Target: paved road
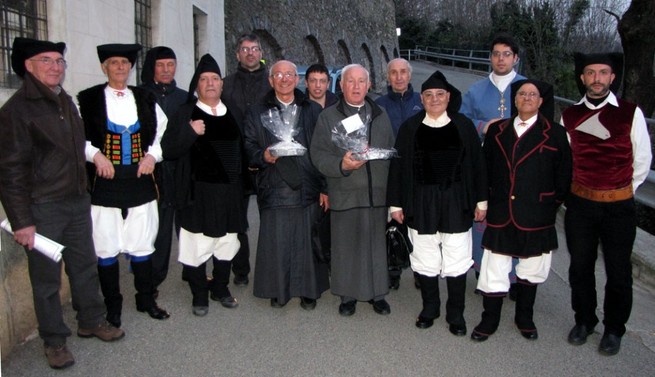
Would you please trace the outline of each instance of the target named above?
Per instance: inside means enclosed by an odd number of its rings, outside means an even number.
[[[600,356],[596,349],[603,331],[600,325],[585,345],[575,347],[566,343],[566,336],[573,323],[573,314],[570,308],[567,276],[568,258],[564,240],[560,236],[560,249],[555,253],[550,277],[539,289],[535,310],[535,319],[541,338],[533,342],[523,339],[513,324],[514,303],[505,301],[500,329],[485,343],[474,343],[468,337],[455,337],[449,333],[443,316],[431,329],[423,330],[414,327],[414,320],[421,307],[420,294],[413,286],[410,271],[403,272],[400,290],[391,292],[388,297],[393,312],[388,316],[376,315],[368,303],[359,303],[355,316],[344,318],[337,313],[339,299],[326,291],[314,311],[308,312],[300,308],[297,298],[280,309],[271,308],[268,301],[252,296],[252,285],[244,288],[233,287],[232,292],[241,302],[238,309],[226,309],[212,302],[208,316],[201,318],[191,315],[191,296],[188,286],[180,280],[181,266],[172,261],[170,275],[161,288],[160,304],[173,314],[168,321],[155,321],[134,309],[132,278],[122,260],[122,287],[125,298],[123,322],[127,337],[116,343],[103,343],[94,339],[69,338],[69,346],[78,362],[64,372],[52,371],[47,365],[40,340],[35,337],[17,348],[2,364],[2,376],[141,376],[478,376],[652,376],[655,369],[655,293],[637,282],[635,288],[634,307],[620,354],[613,357]],[[469,273],[466,316],[469,330],[479,322],[482,298],[472,293],[476,279]],[[249,213],[251,246],[256,250],[259,221],[254,201]],[[435,68],[415,62],[414,80],[424,80]],[[69,302],[65,309],[66,320],[75,332],[74,313]],[[461,73],[449,73],[445,75],[455,83]],[[466,75],[460,79],[464,86],[475,80]],[[445,281],[441,282],[441,295],[446,298]],[[601,272],[598,277],[598,286],[605,285]]]

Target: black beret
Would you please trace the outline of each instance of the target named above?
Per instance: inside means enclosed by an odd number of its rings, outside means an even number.
[[[24,77],[25,73],[25,60],[44,52],[57,52],[63,55],[66,47],[65,43],[61,42],[56,43],[48,41],[45,41],[28,38],[16,37],[13,42],[11,57],[11,64],[14,71],[19,77]]]
[[[512,116],[518,115],[518,110],[515,104],[515,99],[518,92],[521,87],[526,84],[531,84],[536,87],[543,101],[538,111],[551,122],[553,122],[555,110],[554,91],[552,85],[543,81],[531,79],[524,79],[516,81],[511,84],[511,96],[513,105],[512,108]]]
[[[617,92],[621,84],[623,73],[623,63],[624,57],[622,53],[600,53],[586,54],[577,52],[574,53],[575,71],[575,78],[580,94],[583,95],[586,93],[586,89],[580,78],[586,66],[593,64],[604,64],[610,66],[615,75],[615,79],[610,86],[610,90],[615,93]]]
[[[221,71],[219,66],[215,59],[209,54],[204,54],[201,58],[195,71],[190,83],[188,94],[188,101],[192,101],[194,97],[194,93],[197,87],[199,76],[203,73],[208,72],[212,72],[216,73],[221,77]]]
[[[422,92],[428,89],[443,89],[450,92],[450,98],[448,106],[446,111],[453,113],[457,113],[461,105],[461,92],[456,88],[448,82],[443,73],[437,70],[422,84],[421,88],[421,92]]]
[[[103,45],[97,46],[97,51],[100,62],[103,63],[107,59],[111,57],[122,57],[127,58],[130,62],[133,67],[135,63],[138,55],[138,53],[142,47],[140,44],[107,44]]]

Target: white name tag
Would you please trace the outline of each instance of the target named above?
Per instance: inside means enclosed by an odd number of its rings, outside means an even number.
[[[359,114],[356,114],[344,119],[341,121],[345,129],[348,134],[361,128],[365,126],[360,117]]]

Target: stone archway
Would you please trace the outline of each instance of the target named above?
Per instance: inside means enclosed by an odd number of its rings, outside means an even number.
[[[361,47],[363,52],[366,57],[366,60],[363,65],[368,69],[370,74],[371,88],[372,90],[376,90],[377,86],[376,77],[375,66],[372,55],[368,46],[366,43],[362,43]]]
[[[343,39],[339,39],[337,43],[338,48],[337,61],[335,62],[337,65],[344,66],[352,63],[352,58],[350,52],[346,43]]]
[[[311,59],[306,63],[313,63],[317,62],[325,65],[325,57],[322,49],[318,40],[315,36],[310,34],[305,37],[304,40],[306,48],[306,55],[315,57]]]
[[[262,58],[266,63],[269,66],[280,60],[285,60],[285,51],[278,42],[276,38],[267,30],[261,29],[256,29],[251,32],[258,36],[260,40],[262,49]]]

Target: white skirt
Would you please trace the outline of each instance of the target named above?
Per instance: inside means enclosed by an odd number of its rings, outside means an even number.
[[[240,243],[237,237],[237,233],[228,233],[221,237],[216,238],[206,236],[201,233],[192,233],[181,227],[179,237],[179,252],[178,261],[189,266],[197,267],[213,256],[220,260],[231,261],[238,251],[240,247]]]
[[[93,226],[93,238],[97,257],[102,258],[116,257],[119,253],[125,253],[134,256],[147,256],[154,252],[154,242],[158,232],[159,222],[157,200],[128,209],[127,217],[123,219],[120,208],[91,205],[91,211]]]

